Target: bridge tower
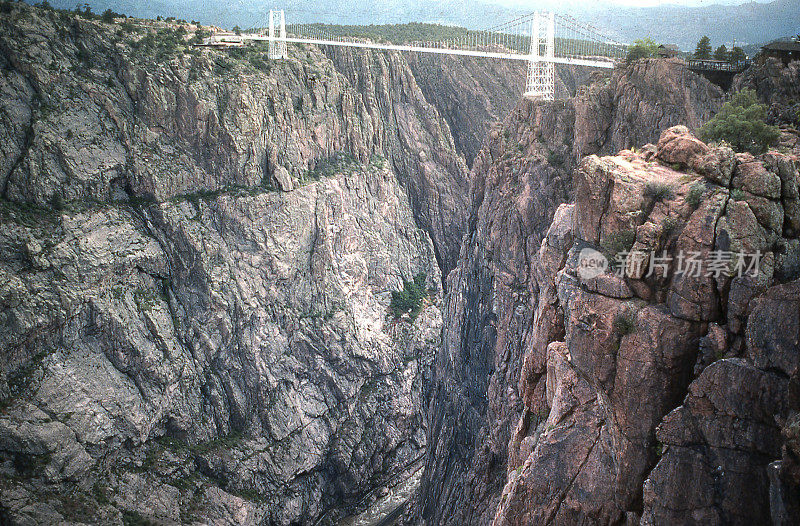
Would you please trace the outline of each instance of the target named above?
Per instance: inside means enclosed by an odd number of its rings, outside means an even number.
[[[285,59],[287,56],[287,44],[285,40],[286,36],[285,17],[284,10],[270,10],[269,19],[269,48],[268,55],[270,59]],[[278,26],[279,32],[279,37],[275,36],[276,26]]]
[[[538,13],[534,14],[531,26],[531,40],[530,57],[526,89],[524,95],[528,98],[547,100],[554,100],[555,90],[555,69],[552,60],[555,54],[555,24],[554,13]],[[543,57],[551,60],[541,61]]]

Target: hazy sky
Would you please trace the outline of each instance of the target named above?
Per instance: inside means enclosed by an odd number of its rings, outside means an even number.
[[[640,7],[650,7],[663,4],[668,5],[700,6],[717,5],[723,4],[737,5],[747,3],[748,0],[599,0],[597,4],[618,5]],[[500,4],[505,6],[522,7],[536,3],[536,0],[487,0],[488,2]],[[578,1],[567,0],[563,3],[586,3]],[[762,4],[772,0],[755,0]]]

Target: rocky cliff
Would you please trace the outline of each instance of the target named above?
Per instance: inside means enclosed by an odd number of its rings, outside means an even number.
[[[509,445],[508,479],[493,524],[569,524],[590,521],[606,524],[765,524],[770,520],[770,463],[781,459],[781,429],[789,415],[789,386],[798,369],[798,273],[797,158],[773,152],[757,158],[721,147],[710,148],[691,136],[685,126],[666,130],[658,144],[640,152],[624,151],[613,157],[587,157],[576,172],[576,204],[560,206],[539,250],[535,272],[541,287],[531,346],[526,349],[519,386],[524,408]],[[586,272],[586,253],[629,256],[615,271]]]
[[[330,522],[411,466],[423,454],[426,438],[422,382],[440,338],[441,269],[454,267],[467,213],[467,153],[477,142],[467,138],[459,151],[435,101],[428,101],[402,55],[378,53],[328,57],[315,48],[293,48],[287,61],[268,62],[264,50],[201,51],[175,44],[170,33],[147,33],[132,26],[105,24],[47,10],[4,3],[0,20],[0,189],[0,347],[5,358],[0,369],[0,498],[2,521],[25,524],[69,522],[126,523],[143,519],[161,523],[270,524]],[[391,292],[420,271],[427,274],[428,298],[417,321],[393,321],[387,311]],[[491,71],[472,71],[473,75],[491,77]],[[453,119],[466,110],[447,109]]]
[[[365,163],[378,154],[389,159],[411,199],[416,219],[431,236],[440,261],[447,272],[454,266],[463,232],[468,190],[466,159],[475,157],[491,121],[501,119],[522,90],[525,71],[486,61],[479,63],[445,62],[440,68],[458,67],[458,73],[424,80],[425,94],[404,55],[339,51],[329,58],[314,47],[291,46],[289,60],[268,62],[265,51],[230,53],[192,50],[171,55],[162,41],[148,42],[138,30],[108,25],[18,5],[1,17],[0,59],[3,73],[3,156],[0,160],[0,187],[4,198],[46,205],[59,191],[66,200],[110,199],[120,192],[163,199],[199,191],[213,191],[233,186],[273,186],[288,191],[324,161],[345,151]],[[444,93],[464,92],[464,107],[452,107],[452,99],[425,98],[438,90]],[[455,147],[450,125],[466,121],[473,125],[459,131],[459,148]],[[480,100],[486,110],[472,117],[475,100]],[[491,85],[478,90],[483,79],[493,79]]]
[[[212,197],[181,199],[139,206],[95,206],[56,213],[3,206],[3,347],[10,357],[3,379],[5,409],[0,417],[0,449],[5,460],[1,500],[14,522],[111,521],[120,511],[161,521],[184,522],[214,518],[226,523],[284,523],[313,520],[335,505],[347,505],[398,473],[422,453],[425,444],[421,394],[422,370],[438,342],[440,321],[437,308],[431,305],[412,327],[387,320],[388,293],[405,277],[427,270],[435,287],[438,276],[429,237],[415,227],[407,199],[388,170],[367,166],[311,184],[287,194],[235,192]]]
[[[785,65],[776,58],[767,58],[762,61],[758,61],[734,78],[732,89],[736,91],[747,88],[755,90],[760,99],[768,106],[770,120],[775,124],[800,124],[800,62],[795,61]]]
[[[719,108],[724,94],[675,60],[645,60],[594,77],[591,87],[579,88],[585,72],[561,76],[561,88],[578,92],[565,102],[516,102],[524,71],[519,67],[457,58],[434,63],[423,57],[291,47],[288,60],[269,62],[263,49],[197,50],[169,31],[149,32],[17,4],[0,3],[0,350],[0,523],[331,524],[425,462],[425,471],[408,518],[429,524],[716,523],[791,523],[800,508],[800,439],[797,353],[800,208],[796,154],[774,151],[757,158],[699,142],[690,134]],[[395,320],[389,313],[391,293],[422,272],[427,279],[419,316]],[[725,252],[734,259],[716,262],[716,275],[686,273],[686,255],[707,262]],[[632,251],[621,276],[600,264]],[[768,83],[792,97],[791,84],[770,74]],[[515,106],[502,126],[492,121]]]
[[[657,141],[661,131],[682,122],[696,128],[722,105],[722,92],[702,78],[691,73],[679,61],[645,60],[617,70],[609,77],[602,78],[567,102],[541,103],[522,102],[499,129],[492,132],[488,146],[479,156],[473,167],[472,212],[458,267],[449,277],[449,290],[444,309],[443,345],[435,360],[431,390],[426,467],[416,515],[428,524],[487,524],[493,521],[509,471],[519,467],[526,456],[508,444],[544,419],[547,370],[546,355],[531,353],[551,341],[563,341],[564,313],[555,306],[556,294],[540,270],[540,245],[560,204],[572,201],[575,188],[573,173],[583,155],[614,152],[633,145]]]

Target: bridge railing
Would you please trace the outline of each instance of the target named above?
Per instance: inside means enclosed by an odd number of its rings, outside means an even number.
[[[627,46],[608,37],[592,25],[580,22],[571,17],[548,12],[537,12],[482,30],[464,29],[447,39],[386,44],[370,39],[341,35],[342,26],[326,26],[319,24],[286,24],[283,11],[269,11],[268,34],[264,29],[254,37],[244,37],[269,42],[270,58],[286,58],[286,43],[316,44],[402,51],[422,52],[528,61],[529,67],[525,96],[553,100],[555,89],[555,64],[577,65],[590,67],[613,68],[617,60],[627,56]]]
[[[688,59],[688,65],[689,69],[703,71],[739,72],[740,72],[747,68],[750,64],[750,60],[745,60],[734,62],[723,61],[703,59]]]

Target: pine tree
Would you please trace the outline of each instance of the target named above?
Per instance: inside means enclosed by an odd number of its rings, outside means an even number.
[[[735,151],[742,152],[747,151],[755,155],[763,153],[780,138],[780,133],[777,127],[766,124],[767,112],[766,106],[760,103],[754,90],[745,89],[735,94],[730,101],[726,102],[715,116],[701,127],[700,132],[701,139],[707,142],[714,141],[726,141]]]
[[[737,63],[741,61],[746,60],[747,57],[742,48],[734,46],[730,53],[729,60],[732,63]]]
[[[632,46],[628,49],[627,62],[629,63],[642,58],[648,58],[657,56],[658,46],[653,40],[647,38],[642,40],[636,40]]]
[[[714,59],[721,61],[727,61],[729,58],[729,54],[726,46],[723,44],[716,49],[714,53]]]
[[[707,60],[711,58],[712,49],[709,37],[703,36],[698,43],[696,49],[694,53],[694,57],[698,59],[702,59]]]

